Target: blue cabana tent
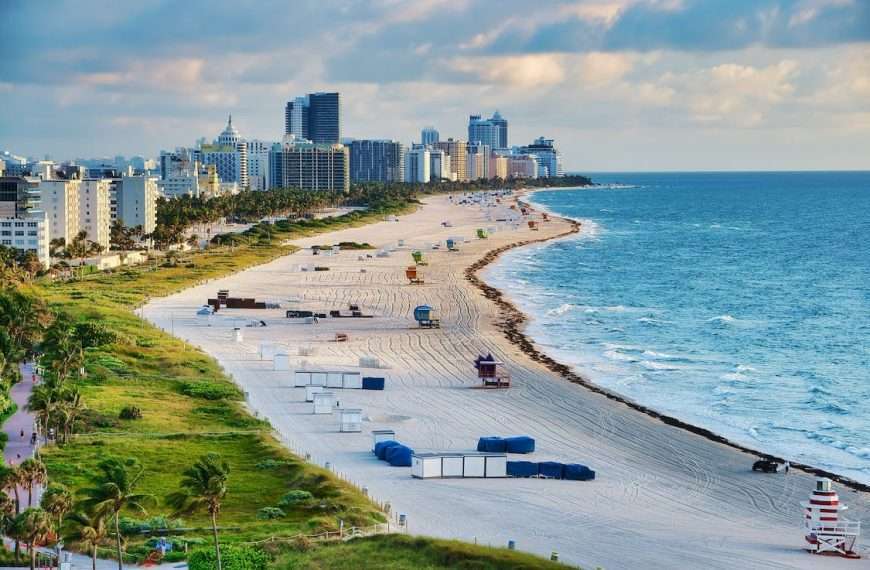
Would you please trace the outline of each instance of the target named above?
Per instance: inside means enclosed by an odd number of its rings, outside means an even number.
[[[535,440],[528,436],[516,436],[514,437],[503,438],[506,446],[505,452],[512,453],[523,454],[535,452]]]
[[[387,448],[385,456],[388,463],[392,466],[397,466],[410,467],[412,464],[412,460],[413,450],[406,446],[399,444]]]
[[[508,461],[506,465],[506,472],[509,477],[521,477],[525,478],[538,476],[539,470],[538,462],[523,461]]]
[[[538,467],[539,475],[543,477],[558,479],[564,478],[563,477],[564,464],[557,462],[539,462]]]
[[[399,442],[392,440],[385,440],[387,441],[382,441],[375,444],[374,451],[375,454],[379,460],[386,460],[386,453],[388,448],[398,445],[400,445]]]
[[[586,466],[579,464],[565,464],[563,474],[565,480],[578,480],[580,481],[595,480],[595,472]]]
[[[506,451],[505,442],[501,437],[494,436],[480,437],[477,446],[477,451],[486,452],[492,452],[503,453]]]
[[[362,390],[384,390],[385,382],[385,378],[367,377],[362,377]]]

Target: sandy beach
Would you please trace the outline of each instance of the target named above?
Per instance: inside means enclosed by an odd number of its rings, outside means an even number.
[[[573,232],[571,222],[556,219],[540,224],[540,232],[487,220],[498,209],[456,205],[443,196],[426,199],[422,208],[397,220],[294,241],[302,250],[273,262],[148,303],[143,310],[146,319],[213,355],[246,393],[251,409],[269,420],[290,447],[344,474],[407,517],[410,532],[503,546],[514,539],[518,548],[547,556],[555,550],[563,561],[591,568],[867,568],[870,539],[863,538],[859,548],[866,559],[859,561],[813,556],[803,551],[800,505],[813,487],[814,476],[794,470],[787,475],[751,473],[753,455],[675,427],[569,381],[525,353],[498,325],[508,315],[467,278],[467,271],[494,250],[525,241],[546,239]],[[479,436],[528,434],[537,440],[537,452],[520,458],[586,464],[598,473],[594,482],[529,479],[413,479],[408,468],[392,468],[371,455],[371,430],[394,428],[398,440],[417,450],[473,450]],[[362,433],[339,433],[336,415],[313,415],[302,388],[293,388],[293,368],[362,370],[364,375],[386,377],[386,391],[339,390],[341,406],[363,409]],[[230,289],[230,294],[281,304],[281,310],[223,310],[209,319],[194,314],[219,289]],[[477,354],[489,352],[505,363],[513,376],[510,390],[481,390],[472,363]],[[345,312],[352,302],[373,319],[322,319],[315,325],[284,318],[285,308]],[[313,257],[308,246],[347,241],[368,242],[378,248],[396,245],[405,240],[389,257],[374,257],[374,251],[351,251]],[[870,495],[836,484],[851,519],[870,523]],[[258,354],[260,342],[274,342],[289,348],[291,372],[279,372]],[[411,316],[414,306],[427,303],[440,311],[441,329],[419,329]],[[410,250],[425,248],[424,285],[409,285],[403,271],[411,262]],[[468,238],[457,253],[426,247],[455,235]],[[359,358],[368,356],[380,360],[379,369],[359,369]],[[486,240],[474,238],[476,227],[501,227]],[[243,342],[233,342],[233,327],[242,326]],[[302,266],[329,266],[329,271],[301,271]],[[334,343],[335,332],[347,333],[349,342]],[[300,346],[314,348],[314,355],[298,356]],[[266,321],[267,327],[245,327],[251,320]]]

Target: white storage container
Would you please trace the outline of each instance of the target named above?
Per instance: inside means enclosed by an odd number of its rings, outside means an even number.
[[[486,469],[486,457],[482,455],[469,455],[463,455],[463,477],[469,478],[470,477],[485,477]]]
[[[362,377],[360,373],[344,373],[342,380],[342,387],[346,389],[362,389]]]
[[[319,386],[306,386],[306,402],[314,402],[314,394],[319,393],[324,391],[324,388]]]
[[[294,387],[303,387],[311,385],[311,376],[310,372],[302,371],[295,371],[294,376]]]
[[[334,393],[323,391],[313,394],[313,414],[332,414],[335,403]]]
[[[237,327],[235,328],[234,329],[234,336],[235,342],[241,343],[243,340],[243,333],[241,328]]]
[[[506,469],[507,457],[504,455],[489,455],[485,457],[485,477],[492,478],[507,477]]]
[[[463,457],[460,455],[451,455],[442,457],[442,477],[463,477]]]
[[[340,412],[340,432],[361,432],[362,414],[362,409],[342,409]]]
[[[395,431],[390,429],[384,429],[382,430],[374,430],[370,433],[372,433],[372,452],[376,444],[382,441],[386,441],[395,440]]]
[[[412,456],[412,460],[411,473],[413,477],[422,478],[438,478],[442,477],[442,456],[435,454],[416,454]]]
[[[326,387],[331,388],[343,388],[343,374],[340,372],[327,372],[326,375]]]
[[[323,372],[310,372],[310,379],[309,384],[315,386],[327,386],[327,373]]]

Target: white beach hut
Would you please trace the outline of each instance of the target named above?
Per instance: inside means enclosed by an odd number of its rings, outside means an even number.
[[[332,414],[335,403],[335,395],[331,392],[324,391],[313,394],[313,413],[319,415],[328,414]]]
[[[316,386],[305,386],[306,393],[306,397],[305,402],[314,402],[314,395],[321,392],[325,391],[324,387]]]
[[[506,470],[507,458],[506,454],[471,452],[450,452],[438,452],[416,453],[412,456],[412,476],[419,478],[503,478],[507,476]]]
[[[239,343],[243,342],[243,333],[241,328],[239,327],[235,327],[234,330],[234,336],[235,342]]]
[[[379,359],[373,356],[365,355],[367,356],[359,356],[359,367],[364,368],[380,368],[380,363]]]
[[[351,432],[361,432],[362,414],[362,409],[340,409],[340,432],[350,433]]]

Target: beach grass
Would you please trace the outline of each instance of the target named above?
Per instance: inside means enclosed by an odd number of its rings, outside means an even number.
[[[271,566],[276,570],[362,570],[367,569],[390,570],[547,570],[564,570],[567,566],[529,554],[503,548],[484,547],[464,542],[393,534],[356,539],[341,543],[332,543],[285,553],[279,556]]]

